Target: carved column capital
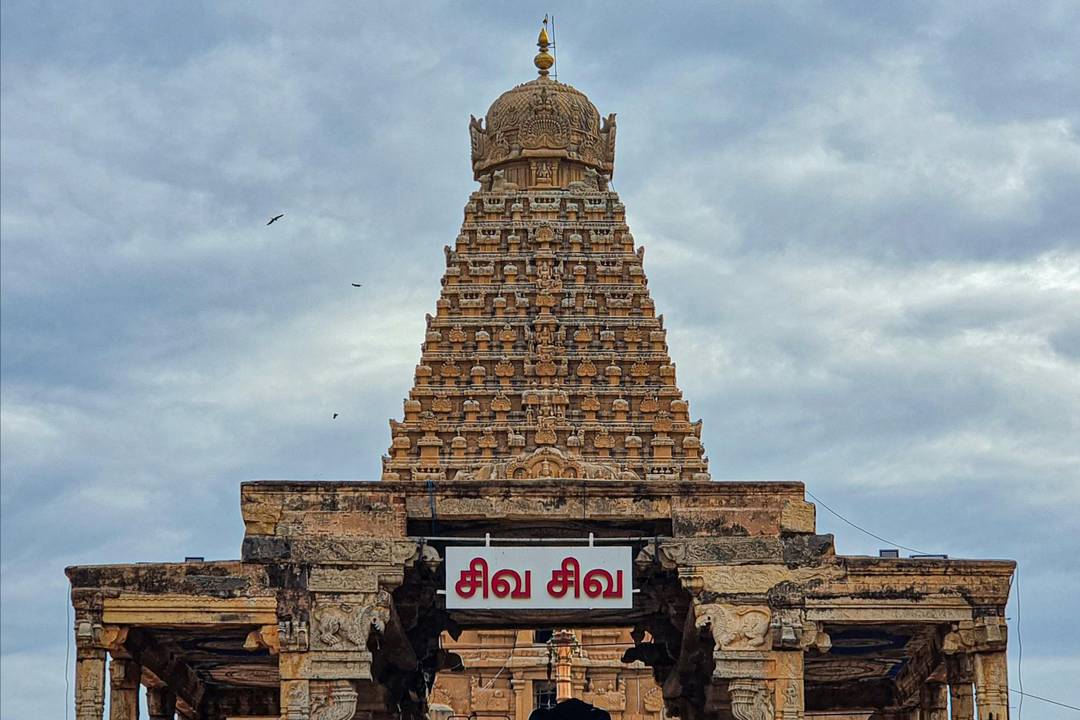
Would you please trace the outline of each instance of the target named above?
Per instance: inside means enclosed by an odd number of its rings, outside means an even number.
[[[73,629],[77,648],[102,648],[103,614],[103,594],[99,592],[90,592],[77,589],[72,591],[72,605],[74,609],[74,622]]]
[[[1007,626],[1004,618],[997,616],[987,616],[964,621],[954,624],[952,631],[947,634],[943,640],[942,647],[943,653],[950,655],[961,653],[988,652],[1003,650],[1007,643]]]

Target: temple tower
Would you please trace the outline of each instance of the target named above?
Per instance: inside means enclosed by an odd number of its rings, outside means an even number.
[[[470,120],[473,172],[482,187],[469,198],[455,246],[445,248],[446,267],[435,315],[427,316],[427,332],[402,421],[391,421],[392,445],[383,463],[383,479],[430,481],[465,479],[552,477],[622,480],[672,479],[704,481],[710,479],[701,443],[701,423],[690,421],[689,406],[676,384],[676,367],[669,356],[662,316],[657,315],[643,268],[644,248],[637,247],[625,220],[625,208],[608,185],[614,168],[616,116],[603,119],[584,93],[552,79],[546,31],[542,31],[535,63],[540,76],[500,95],[482,120]]]

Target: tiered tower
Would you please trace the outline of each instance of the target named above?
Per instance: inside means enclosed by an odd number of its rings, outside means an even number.
[[[603,119],[584,93],[548,77],[551,59],[546,31],[540,32],[539,77],[505,92],[492,105],[483,121],[471,118],[472,165],[481,189],[471,195],[455,246],[445,248],[447,266],[435,315],[430,315],[414,386],[404,404],[403,422],[391,421],[392,445],[383,465],[383,479],[427,481],[545,477],[626,480],[655,479],[709,480],[701,442],[701,423],[690,421],[689,406],[676,384],[676,368],[668,353],[662,316],[656,314],[643,268],[644,248],[636,247],[617,194],[608,188],[614,165],[615,116]]]

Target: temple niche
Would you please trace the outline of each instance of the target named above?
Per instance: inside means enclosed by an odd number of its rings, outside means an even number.
[[[552,78],[547,35],[540,33],[537,77],[504,93],[468,127],[476,189],[465,203],[463,224],[444,254],[446,269],[401,415],[390,421],[389,446],[378,482],[248,482],[240,487],[244,535],[239,560],[69,567],[77,654],[74,697],[76,720],[101,720],[108,694],[112,720],[134,720],[143,692],[151,718],[325,720],[527,718],[540,707],[585,703],[616,719],[818,720],[999,720],[1008,716],[1005,606],[1015,564],[1007,561],[842,556],[830,536],[816,533],[815,510],[798,482],[715,482],[702,442],[702,427],[679,388],[662,318],[650,296],[641,249],[626,224],[625,208],[609,183],[614,170],[616,116],[603,117],[583,93]],[[588,572],[566,602],[449,605],[455,581],[447,553],[465,547],[513,562],[540,562],[551,545],[570,552],[607,548],[625,550],[630,576],[619,606],[589,601]],[[498,572],[483,565],[483,593],[499,597]],[[543,589],[544,577],[531,565],[524,586]]]

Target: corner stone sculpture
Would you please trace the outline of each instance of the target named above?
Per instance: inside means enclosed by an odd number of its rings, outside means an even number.
[[[391,442],[379,482],[253,482],[242,485],[243,544],[241,560],[70,567],[76,647],[75,715],[78,720],[101,720],[107,691],[113,720],[137,718],[139,687],[145,687],[151,718],[412,719],[482,711],[524,719],[544,681],[545,645],[517,646],[526,628],[581,628],[559,640],[607,639],[564,654],[563,685],[574,696],[606,705],[616,720],[676,717],[751,720],[818,718],[942,718],[987,720],[1008,718],[1005,606],[1014,566],[1013,562],[837,556],[831,536],[816,534],[814,509],[795,482],[713,482],[702,445],[700,421],[692,421],[643,270],[643,255],[625,223],[625,207],[607,185],[614,167],[615,116],[603,120],[584,94],[551,78],[546,33],[540,34],[539,77],[500,95],[483,120],[470,121],[474,173],[482,188],[470,196],[454,247],[445,248],[446,270],[401,420],[391,421]],[[449,543],[488,534],[498,537],[623,537],[636,553],[632,610],[450,611],[437,591],[444,586],[443,550]],[[463,635],[478,638],[479,649],[451,641]]]

